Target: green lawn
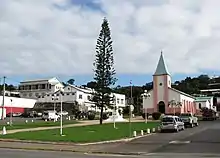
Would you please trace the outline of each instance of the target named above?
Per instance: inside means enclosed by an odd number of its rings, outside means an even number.
[[[40,131],[24,132],[17,133],[5,135],[1,135],[0,138],[10,138],[24,140],[33,140],[50,141],[54,141],[75,142],[92,142],[110,140],[115,140],[117,139],[129,137],[129,123],[116,123],[116,125],[117,129],[114,129],[112,124],[95,125],[85,126],[66,128],[63,129],[63,134],[66,136],[60,136],[59,133],[59,129],[47,130]],[[149,128],[157,127],[159,123],[153,122],[146,123],[142,122],[134,122],[132,123],[131,124],[131,131],[132,131],[136,130],[139,134],[140,130],[145,130]]]
[[[14,122],[12,126],[5,124],[4,125],[2,124],[1,123],[0,127],[2,130],[3,126],[5,126],[7,130],[20,129],[30,128],[45,127],[54,126],[58,126],[60,125],[60,121],[55,122],[51,121],[47,121],[47,122],[39,120],[38,120],[34,122],[30,122],[30,120],[28,123],[22,122],[23,123],[19,122]],[[70,120],[64,120],[63,123],[63,125],[70,124],[74,124],[78,122],[73,120],[68,121]]]

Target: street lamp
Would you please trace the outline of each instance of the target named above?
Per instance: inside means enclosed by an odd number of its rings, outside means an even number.
[[[116,98],[114,94],[113,97],[113,109],[114,107],[113,111],[112,115],[113,113],[113,120],[114,128],[116,128],[115,122],[116,108]]]
[[[63,101],[62,100],[63,98],[62,97],[64,93],[62,92],[64,91],[60,91],[60,105],[61,103],[60,112],[61,113],[60,120],[60,136],[64,136],[63,133],[63,124],[62,120],[63,122],[62,118],[63,114],[62,113],[63,110],[62,107],[63,109],[62,105],[63,107],[62,103]]]
[[[56,100],[57,102],[59,98],[57,97],[59,96],[53,96],[52,99],[54,102],[54,114],[56,114],[55,105],[56,107]],[[54,120],[55,123],[57,121],[55,117]]]
[[[182,106],[182,103],[181,102],[177,102],[174,97],[173,100],[170,101],[169,105],[171,105],[173,109],[174,115],[175,117],[176,111],[175,113],[175,108],[178,107]]]
[[[144,93],[142,94],[143,98],[143,104],[145,100],[145,99],[149,98],[151,96],[150,93],[149,94],[147,90],[144,90]],[[144,108],[145,119],[145,123],[147,123],[147,107]]]
[[[14,100],[10,99],[11,103],[10,112],[10,126],[12,126],[12,101]]]

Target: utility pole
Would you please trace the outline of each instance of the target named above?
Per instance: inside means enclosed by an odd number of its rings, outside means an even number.
[[[2,107],[2,120],[4,120],[4,111],[5,97],[5,81],[6,77],[4,75],[3,80],[3,94]]]

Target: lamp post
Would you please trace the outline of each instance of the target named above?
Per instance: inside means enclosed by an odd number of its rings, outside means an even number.
[[[116,98],[114,94],[113,96],[113,103],[114,109],[112,115],[113,113],[113,120],[114,128],[116,128],[115,122],[116,108]]]
[[[12,126],[12,101],[14,100],[10,99],[11,103],[10,112],[10,126]]]
[[[62,104],[63,100],[62,102],[63,97],[62,99],[63,93],[61,90],[60,95],[60,105],[61,103],[60,112],[61,113],[60,120],[60,136],[63,136],[63,124],[62,120],[63,122],[62,118],[63,114],[62,115],[63,108],[62,110],[63,106],[62,108],[63,105]]]
[[[56,100],[57,102],[59,98],[57,96],[53,96],[52,99],[54,102],[54,115],[56,112],[56,107],[55,109],[56,104]],[[54,122],[56,122],[57,121],[54,117]]]
[[[142,94],[143,98],[143,104],[144,104],[146,99],[147,99],[151,96],[146,89],[145,91],[144,89],[144,93]],[[146,105],[144,109],[145,119],[145,123],[147,123],[147,109]]]
[[[169,105],[171,105],[173,109],[174,117],[176,113],[176,110],[175,112],[176,109],[174,108],[182,106],[182,103],[181,102],[177,102],[174,97],[173,100],[170,101]]]

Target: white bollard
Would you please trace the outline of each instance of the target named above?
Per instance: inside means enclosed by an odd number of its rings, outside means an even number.
[[[68,119],[71,120],[71,117],[69,115]]]
[[[32,120],[32,124],[34,121],[35,120]]]
[[[137,136],[137,132],[135,131],[133,131],[133,137],[136,137]]]
[[[150,129],[148,127],[147,132],[147,134],[150,134]]]
[[[6,135],[7,134],[6,127],[4,126],[2,131],[2,135]]]
[[[158,125],[158,131],[160,131],[160,127]]]
[[[143,130],[141,130],[141,136],[145,135],[144,134]]]
[[[28,120],[25,120],[25,123],[28,123]]]
[[[155,133],[156,129],[154,128],[153,127],[152,132]]]
[[[7,125],[11,124],[9,123],[11,122],[7,122]]]
[[[47,122],[47,119],[45,119],[45,122]]]

